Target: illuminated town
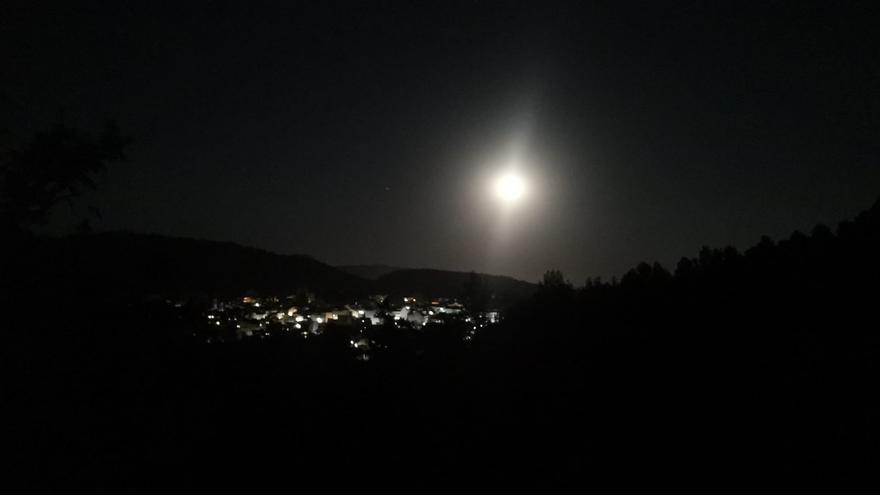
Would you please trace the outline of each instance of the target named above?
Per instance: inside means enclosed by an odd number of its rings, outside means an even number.
[[[385,295],[377,295],[349,304],[333,306],[319,301],[312,294],[281,297],[246,296],[230,300],[214,299],[209,309],[199,316],[202,320],[192,335],[208,344],[279,338],[308,339],[315,336],[334,334],[347,337],[349,346],[356,351],[358,360],[366,361],[371,358],[371,352],[388,346],[379,335],[384,330],[422,332],[432,329],[444,329],[461,336],[464,341],[470,341],[479,330],[501,321],[500,311],[471,311],[455,299],[441,298],[421,301],[415,297],[392,298]]]

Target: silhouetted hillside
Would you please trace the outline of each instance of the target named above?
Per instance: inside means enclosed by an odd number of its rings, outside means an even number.
[[[34,283],[46,283],[67,291],[91,290],[99,297],[114,295],[146,296],[151,295],[239,295],[249,291],[277,295],[291,294],[300,291],[313,291],[328,295],[366,293],[369,282],[303,255],[281,255],[232,243],[127,233],[104,233],[53,239],[38,239],[31,259],[39,261],[30,271]]]
[[[375,280],[361,277],[303,255],[281,255],[232,243],[129,233],[101,233],[55,238],[34,237],[27,241],[15,270],[26,284],[42,291],[73,296],[87,295],[97,301],[131,297],[208,296],[237,296],[249,292],[268,295],[284,295],[304,291],[314,292],[328,299],[350,302],[350,297],[372,293],[462,298],[470,273],[423,269],[401,269],[380,265],[362,265],[358,267],[344,267],[351,271],[374,275],[389,270]],[[535,292],[536,285],[502,276],[479,275],[492,306],[504,307],[528,297]]]
[[[505,308],[532,295],[538,287],[534,284],[518,280],[511,277],[432,269],[418,269],[402,268],[379,264],[373,265],[350,265],[337,267],[338,269],[363,278],[377,281],[374,286],[377,291],[397,297],[402,296],[420,296],[424,298],[432,298],[439,297],[464,299],[473,298],[473,294],[466,294],[469,290],[473,292],[474,288],[467,285],[474,282],[470,278],[476,276],[480,291],[485,292],[486,304],[496,308]]]
[[[386,293],[393,295],[418,295],[424,297],[466,297],[465,291],[470,278],[476,275],[485,286],[484,290],[488,292],[489,305],[495,307],[506,307],[511,304],[529,297],[537,290],[537,285],[505,276],[491,275],[428,269],[404,269],[389,273],[378,278],[377,283],[379,289]]]
[[[337,266],[338,269],[359,277],[371,280],[375,280],[389,273],[400,270],[404,270],[404,268],[381,264],[366,264],[362,265],[349,265]]]

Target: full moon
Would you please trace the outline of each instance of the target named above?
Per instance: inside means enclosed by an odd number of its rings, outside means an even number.
[[[493,187],[493,191],[496,197],[502,201],[509,204],[515,203],[520,200],[526,191],[526,185],[524,180],[521,176],[511,173],[504,173],[495,180]]]

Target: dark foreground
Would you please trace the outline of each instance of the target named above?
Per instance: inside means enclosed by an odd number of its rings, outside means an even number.
[[[876,462],[877,420],[877,340],[855,335],[832,338],[806,330],[792,347],[752,352],[741,339],[742,328],[707,326],[706,332],[724,331],[724,338],[678,339],[629,336],[559,343],[540,338],[524,343],[508,338],[517,329],[502,327],[467,346],[437,338],[418,353],[408,349],[360,362],[329,337],[307,343],[288,341],[211,345],[193,342],[122,336],[109,327],[82,337],[102,324],[91,327],[66,327],[76,334],[39,343],[38,352],[15,352],[14,378],[4,401],[16,414],[7,420],[15,440],[6,445],[21,464],[17,471],[32,487],[99,487],[122,491],[167,486],[200,490],[212,486],[320,486],[435,491],[462,488],[523,488],[534,491],[561,490],[607,482],[623,485],[665,483],[723,486],[772,479],[783,483],[853,480],[872,472]],[[155,331],[161,320],[137,329],[137,335]]]

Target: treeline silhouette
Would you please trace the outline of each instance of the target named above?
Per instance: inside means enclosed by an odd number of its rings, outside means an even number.
[[[545,393],[562,402],[549,416],[563,429],[558,435],[570,438],[576,431],[583,445],[597,445],[595,424],[584,427],[586,418],[623,429],[604,439],[609,447],[605,459],[623,460],[624,467],[635,455],[645,465],[657,464],[666,476],[670,465],[685,465],[718,475],[736,473],[740,480],[769,476],[781,479],[808,481],[853,479],[872,471],[878,457],[878,436],[877,361],[880,340],[875,309],[880,278],[880,200],[869,210],[839,225],[835,232],[820,224],[808,235],[798,232],[777,243],[766,237],[742,254],[732,247],[720,249],[703,248],[696,258],[682,258],[672,273],[658,264],[641,263],[616,281],[589,280],[576,290],[557,272],[549,271],[538,295],[509,313],[505,326],[480,340],[488,354],[506,346],[506,362],[514,372],[502,383],[538,394],[524,403],[538,404]]]

